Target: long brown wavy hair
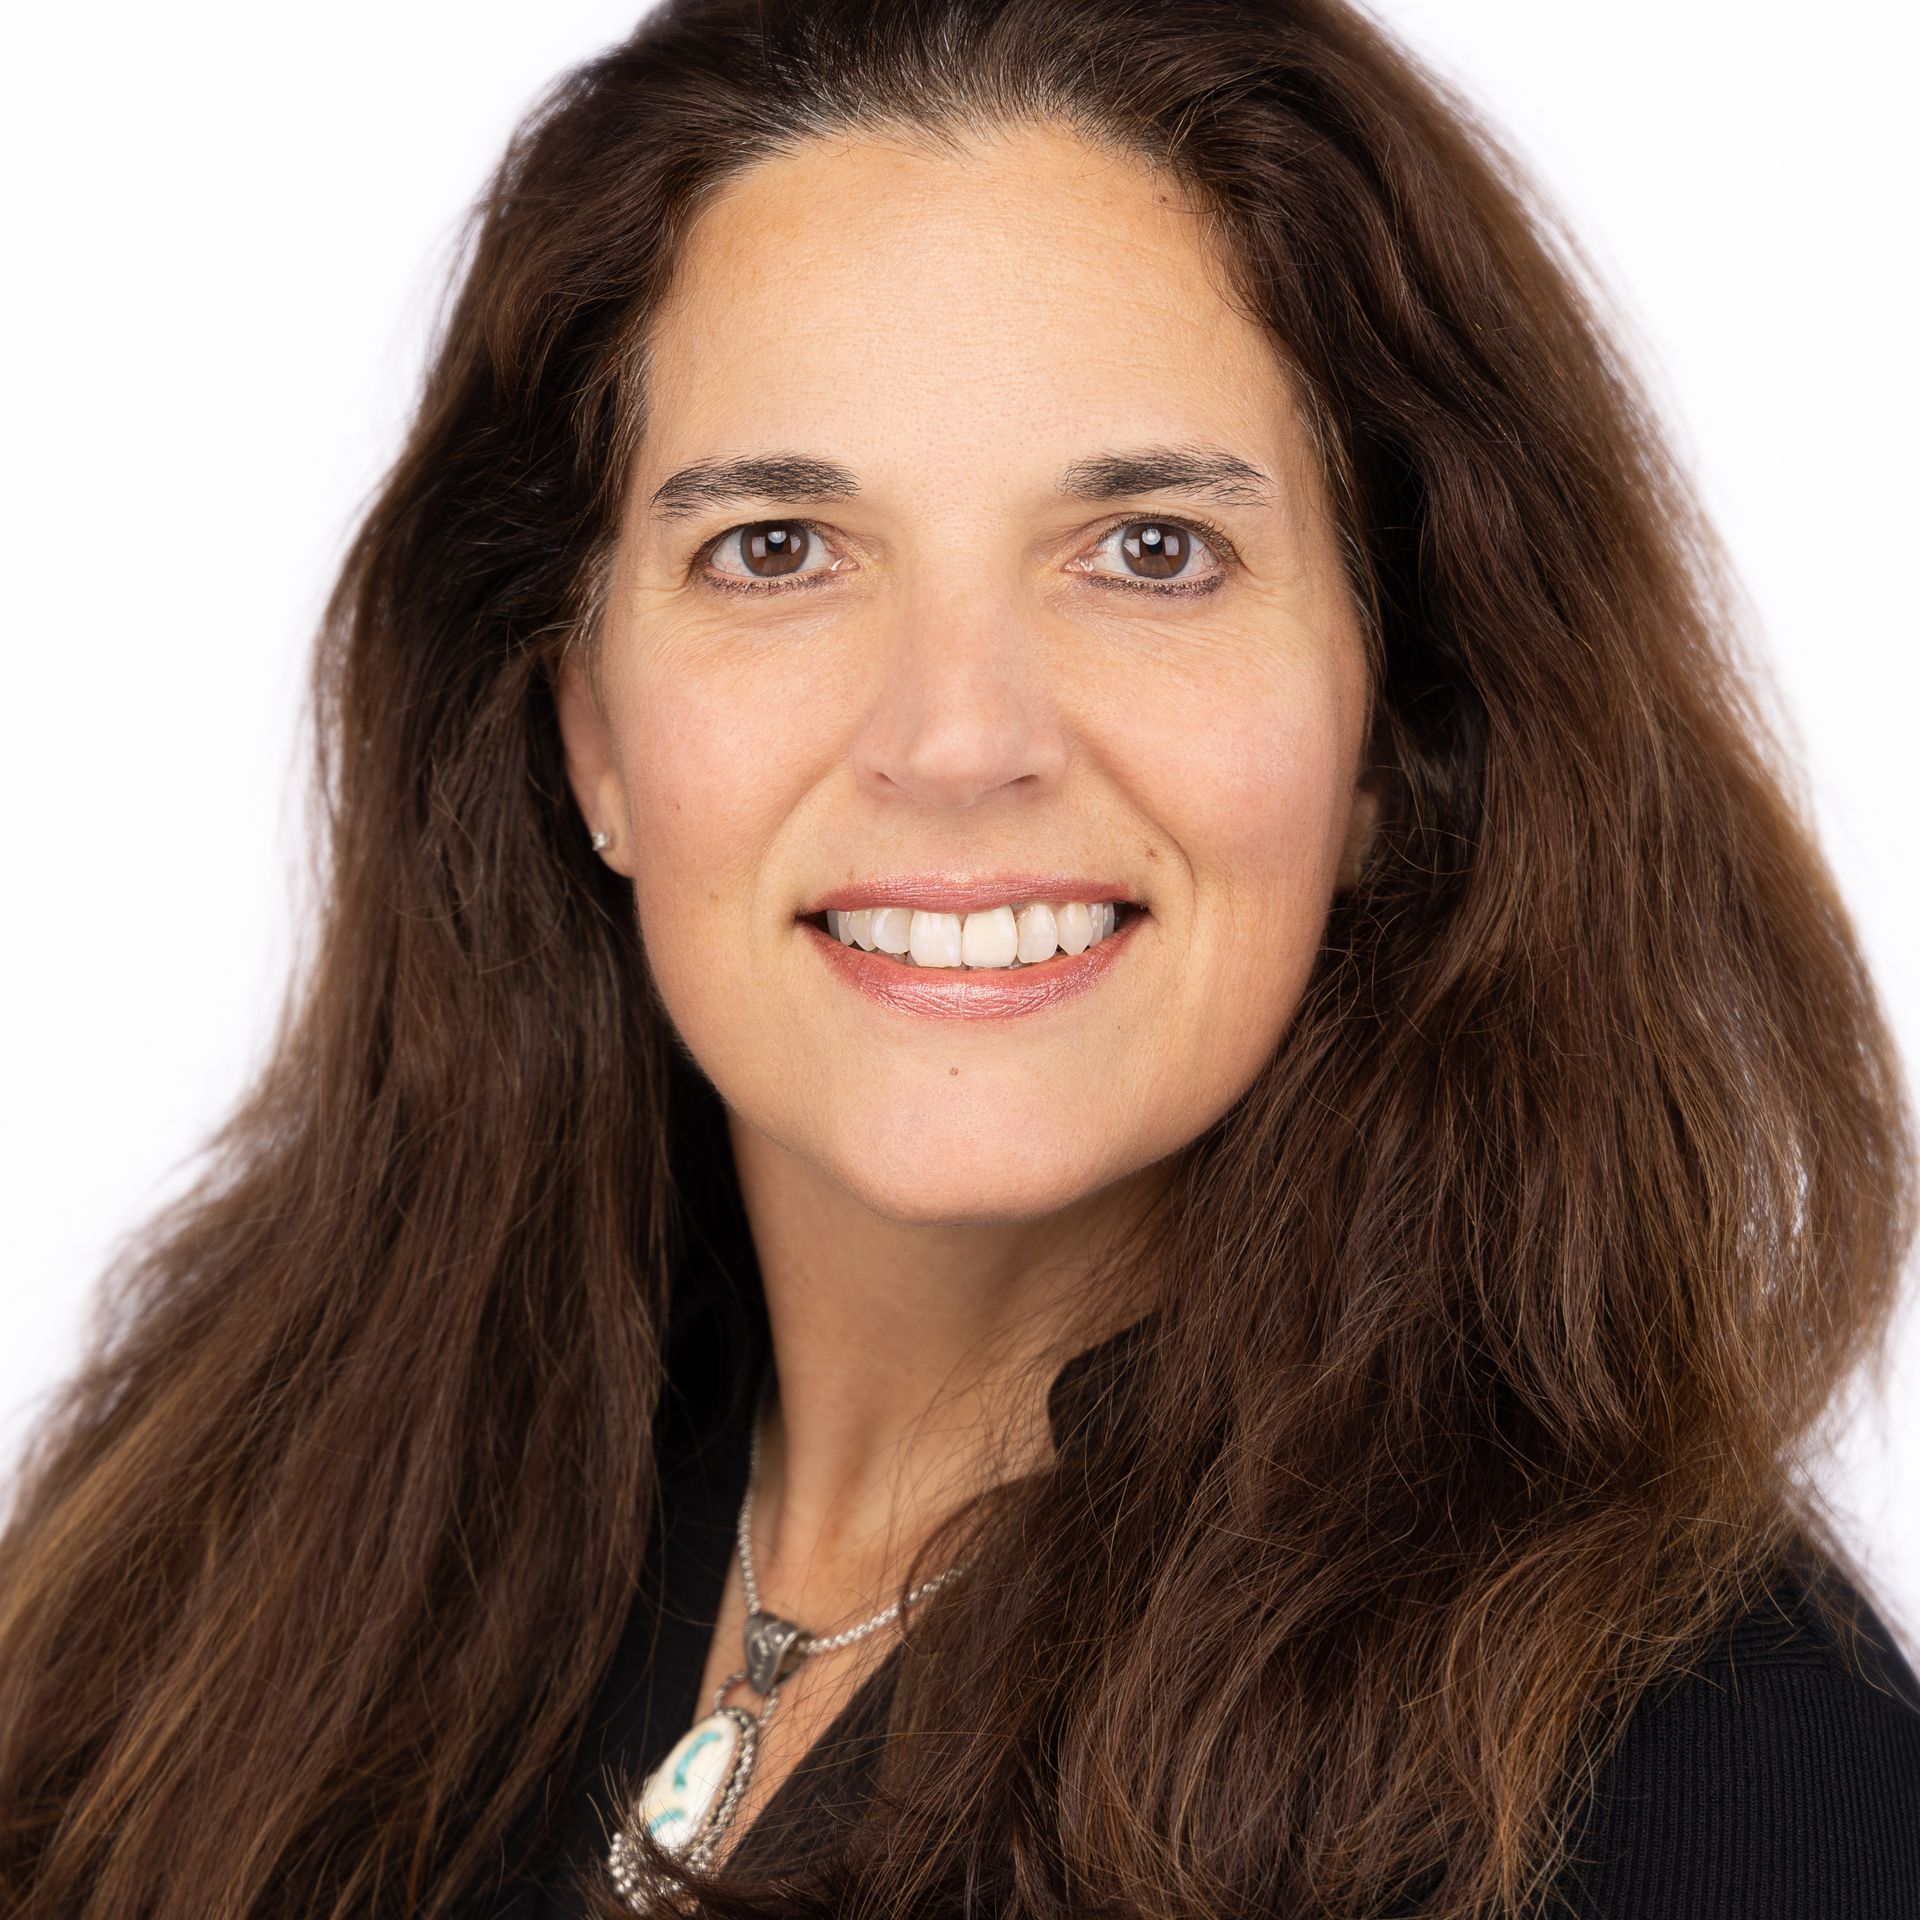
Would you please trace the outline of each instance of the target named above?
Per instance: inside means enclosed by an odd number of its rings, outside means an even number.
[[[915,1610],[876,1794],[863,1825],[784,1888],[710,1887],[715,1915],[1211,1916],[1257,1912],[1470,1914],[1520,1908],[1555,1871],[1565,1816],[1638,1698],[1808,1543],[1847,1565],[1808,1471],[1840,1385],[1882,1345],[1914,1219],[1911,1121],[1881,1013],[1741,645],[1741,597],[1566,231],[1471,107],[1341,0],[675,0],[558,84],[522,125],[482,201],[406,445],[359,527],[326,616],[314,677],[325,909],[265,1069],[209,1146],[200,1184],[115,1261],[109,1326],[28,1460],[0,1549],[0,1908],[66,1920],[454,1914],[533,1858],[647,1553],[671,1276],[738,1189],[693,1142],[712,1099],[653,990],[627,887],[590,853],[563,774],[552,688],[565,649],[593,647],[622,492],[645,421],[646,331],[691,212],[744,167],[823,133],[1057,124],[1186,181],[1232,258],[1235,290],[1292,362],[1374,655],[1376,752],[1395,789],[1359,887],[1335,901],[1315,972],[1279,1052],[1241,1102],[1189,1148],[1147,1246],[1162,1298],[1110,1433],[965,1508],[914,1573],[968,1548],[976,1571]]]

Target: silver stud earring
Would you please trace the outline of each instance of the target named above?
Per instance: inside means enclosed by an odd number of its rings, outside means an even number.
[[[591,846],[594,851],[600,851],[611,843],[611,836],[607,831],[597,829],[592,833]]]

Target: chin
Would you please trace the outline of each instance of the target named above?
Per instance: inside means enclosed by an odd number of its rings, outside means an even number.
[[[999,1225],[1057,1214],[1105,1186],[1123,1170],[1085,1139],[1061,1135],[1053,1139],[1001,1123],[990,1125],[957,1115],[954,1125],[926,1124],[910,1129],[867,1128],[818,1144],[807,1155],[873,1213],[902,1225]]]

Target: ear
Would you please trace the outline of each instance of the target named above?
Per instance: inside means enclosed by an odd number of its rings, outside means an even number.
[[[1372,764],[1365,766],[1356,779],[1352,794],[1347,833],[1338,866],[1334,891],[1342,894],[1355,887],[1379,827],[1390,777],[1388,769]]]
[[[567,779],[588,833],[603,832],[610,837],[598,854],[613,869],[631,878],[633,834],[624,781],[612,731],[580,648],[569,648],[562,660],[553,687]]]

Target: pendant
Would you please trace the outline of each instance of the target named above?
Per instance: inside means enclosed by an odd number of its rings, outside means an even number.
[[[647,1777],[627,1826],[614,1837],[607,1863],[617,1891],[637,1907],[649,1880],[630,1831],[642,1830],[668,1851],[691,1856],[698,1865],[722,1831],[751,1773],[759,1728],[758,1719],[741,1707],[721,1707],[694,1725]]]
[[[799,1624],[757,1609],[748,1616],[743,1631],[747,1684],[757,1693],[768,1694],[782,1677],[804,1658],[807,1634]]]
[[[655,1877],[646,1867],[634,1836],[643,1831],[661,1847],[705,1869],[752,1775],[760,1729],[773,1710],[781,1680],[808,1655],[811,1637],[799,1624],[757,1609],[749,1614],[742,1632],[747,1667],[730,1675],[715,1692],[715,1710],[688,1730],[644,1782],[638,1800],[609,1847],[608,1870],[617,1891],[639,1912],[655,1889]],[[763,1697],[757,1714],[721,1703],[732,1686],[742,1680]]]

